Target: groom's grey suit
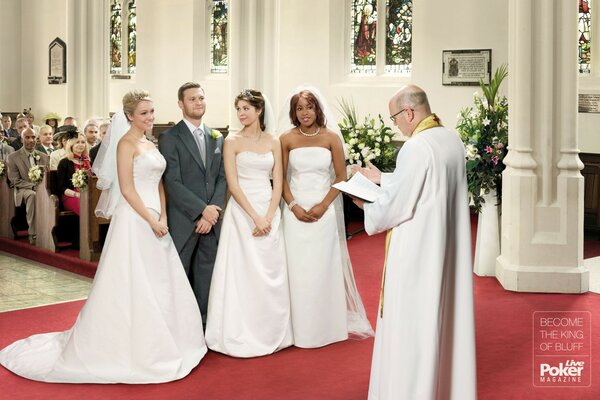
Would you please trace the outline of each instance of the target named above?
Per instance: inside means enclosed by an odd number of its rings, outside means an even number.
[[[222,155],[223,145],[223,137],[214,138],[210,130],[205,126],[204,131],[206,167],[204,166],[198,143],[183,120],[159,136],[159,149],[167,161],[167,165],[163,178],[167,199],[167,210],[169,230],[191,284],[201,310],[203,320],[206,324],[207,305],[212,273],[216,256],[221,221],[217,222],[208,234],[202,235],[195,232],[196,223],[201,217],[206,206],[211,204],[224,208],[226,182]]]

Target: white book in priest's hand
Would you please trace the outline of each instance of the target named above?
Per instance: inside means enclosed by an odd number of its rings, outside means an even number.
[[[342,181],[331,185],[342,192],[354,197],[370,202],[374,202],[379,195],[384,190],[379,186],[371,181],[359,172],[357,172],[347,181]]]

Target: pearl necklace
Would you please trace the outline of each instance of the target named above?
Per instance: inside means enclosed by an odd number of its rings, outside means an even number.
[[[306,133],[302,131],[300,127],[298,127],[299,132],[304,136],[307,137],[313,137],[319,134],[320,130],[320,126],[314,133]]]
[[[135,135],[130,133],[133,139],[141,143],[146,143],[148,140],[146,136],[144,134],[142,138],[139,138],[135,136]]]

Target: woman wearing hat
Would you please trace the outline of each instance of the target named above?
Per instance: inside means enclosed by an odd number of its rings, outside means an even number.
[[[51,112],[46,115],[45,115],[43,119],[45,122],[45,124],[51,126],[53,130],[53,134],[57,129],[59,125],[62,120],[62,117],[56,113],[52,112]]]
[[[79,132],[78,133],[77,127],[71,126],[60,126],[56,131],[53,138],[57,145],[57,150],[53,151],[50,156],[49,166],[49,170],[57,170],[60,160],[66,157],[66,151],[65,149],[66,143],[70,138],[77,137]]]

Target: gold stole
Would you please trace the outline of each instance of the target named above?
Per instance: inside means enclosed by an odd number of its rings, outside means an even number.
[[[387,264],[387,260],[389,248],[391,241],[393,229],[389,229],[386,234],[385,249],[385,257],[381,288],[380,293],[380,318],[383,318],[384,296],[385,280],[386,276]],[[411,138],[423,131],[435,127],[442,126],[441,121],[437,116],[437,115],[433,113],[424,119],[420,122],[412,133]]]

